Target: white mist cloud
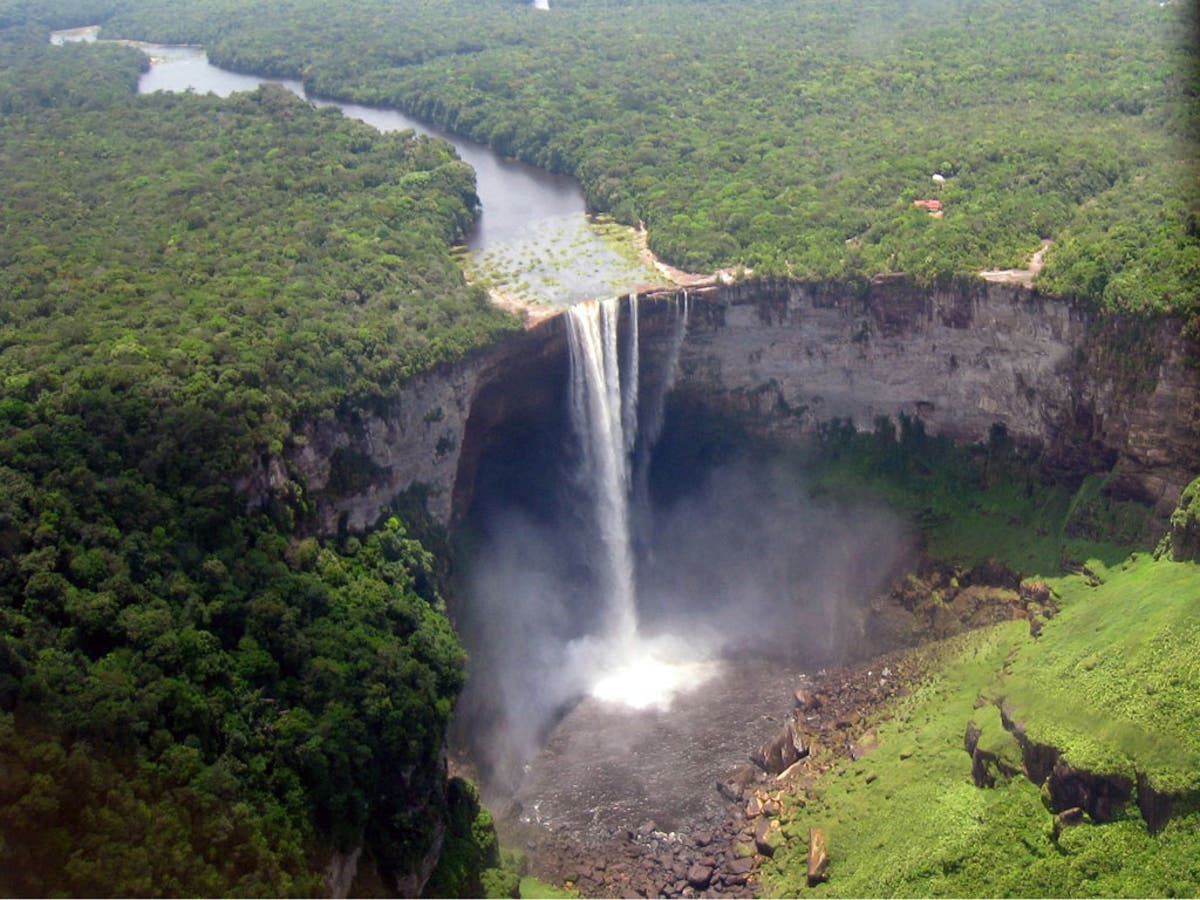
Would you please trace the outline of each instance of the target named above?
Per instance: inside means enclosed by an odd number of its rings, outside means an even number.
[[[878,507],[837,505],[813,500],[805,484],[784,468],[740,461],[698,474],[696,486],[666,508],[635,508],[644,542],[638,553],[637,592],[641,633],[634,645],[615,647],[604,642],[604,602],[589,553],[595,538],[587,532],[590,518],[567,506],[548,519],[511,509],[492,514],[483,531],[486,536],[469,562],[469,589],[458,622],[472,657],[470,679],[457,713],[456,734],[471,747],[489,795],[509,795],[520,785],[524,769],[560,715],[607,676],[600,689],[632,706],[662,707],[678,692],[700,685],[714,674],[718,660],[777,659],[817,668],[862,654],[861,620],[871,596],[894,575],[912,547],[900,520]]]

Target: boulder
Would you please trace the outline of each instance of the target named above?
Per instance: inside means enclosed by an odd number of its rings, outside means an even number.
[[[757,850],[753,843],[739,841],[734,846],[733,850],[735,856],[739,859],[751,859]]]
[[[810,888],[828,879],[827,871],[829,862],[825,836],[821,830],[814,828],[809,829],[809,848],[807,866],[807,881]]]
[[[710,883],[713,869],[707,866],[696,864],[689,868],[687,874],[687,880],[690,885],[699,890],[707,889]]]
[[[1057,841],[1061,833],[1065,828],[1081,824],[1084,820],[1084,811],[1078,807],[1073,807],[1055,815],[1052,830],[1052,838]]]
[[[746,856],[741,856],[731,861],[725,866],[725,870],[730,874],[746,875],[754,870],[754,860],[751,854]]]
[[[781,731],[771,740],[767,742],[751,755],[750,760],[771,775],[778,775],[809,754],[809,750],[800,731],[800,727],[795,718],[791,718]]]
[[[802,711],[813,711],[819,709],[822,703],[819,697],[811,690],[805,687],[800,687],[794,692],[795,704],[796,708]]]
[[[755,830],[755,845],[758,852],[765,856],[773,856],[777,848],[782,842],[782,837],[777,827],[772,827],[772,821],[761,818]]]
[[[760,777],[759,772],[754,766],[743,765],[717,783],[717,789],[728,801],[739,804],[744,799],[746,789]]]

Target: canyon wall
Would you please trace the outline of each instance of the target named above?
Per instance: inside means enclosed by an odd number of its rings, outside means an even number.
[[[690,292],[688,331],[680,355],[677,388],[689,401],[739,417],[750,430],[790,440],[805,440],[832,418],[851,419],[859,429],[872,429],[878,416],[919,418],[928,432],[967,442],[987,440],[994,423],[1002,424],[1017,444],[1042,453],[1048,474],[1071,481],[1093,471],[1116,471],[1110,487],[1118,497],[1150,503],[1166,515],[1200,467],[1200,349],[1180,337],[1178,322],[1099,321],[1083,307],[1021,287],[967,279],[931,289],[899,279],[879,278],[869,284],[766,282],[713,286]],[[561,317],[552,317],[502,343],[409,381],[386,403],[306,423],[284,459],[267,458],[240,485],[253,505],[301,484],[316,515],[309,527],[322,534],[368,529],[400,493],[417,490],[432,521],[451,528],[470,503],[476,467],[493,431],[515,416],[535,416],[564,402],[567,376],[565,335]],[[650,292],[640,296],[639,316],[645,371],[673,338],[677,312],[675,293]]]
[[[763,283],[712,288],[697,299],[681,357],[677,388],[693,400],[737,414],[754,430],[786,438],[802,438],[833,418],[850,419],[860,429],[872,429],[877,416],[920,418],[927,431],[963,442],[986,441],[994,423],[1002,424],[1017,444],[1044,453],[1047,471],[1068,480],[1116,466],[1113,488],[1119,496],[1153,504],[1164,514],[1172,510],[1184,486],[1200,469],[1200,358],[1196,345],[1179,338],[1179,322],[1138,323],[1109,318],[1101,324],[1082,306],[1018,286],[963,279],[943,288],[921,288],[899,278],[877,278],[868,285]]]

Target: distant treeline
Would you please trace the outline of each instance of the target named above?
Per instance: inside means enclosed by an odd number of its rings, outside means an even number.
[[[261,511],[250,511],[233,486],[259,456],[288,448],[297,421],[393,396],[410,374],[461,355],[516,325],[466,283],[449,250],[474,216],[474,177],[442,141],[378,133],[331,110],[318,111],[276,86],[226,100],[192,95],[134,96],[143,54],[121,46],[49,46],[45,28],[16,24],[0,30],[0,635],[0,893],[7,895],[311,895],[324,892],[318,873],[328,851],[365,845],[372,860],[405,872],[426,852],[446,802],[440,757],[448,715],[463,678],[464,657],[436,591],[432,559],[395,519],[363,539],[301,540],[308,503],[301,485],[288,480]]]
[[[314,92],[401,108],[537,164],[580,177],[592,208],[649,226],[651,246],[671,262],[692,269],[744,264],[763,274],[849,278],[900,270],[920,279],[1025,264],[1042,239],[1054,239],[1041,283],[1048,291],[1085,297],[1111,311],[1195,314],[1200,307],[1200,192],[1196,175],[1198,71],[1194,4],[1177,0],[933,0],[917,4],[895,0],[788,2],[781,0],[557,0],[547,13],[510,0],[356,0],[331,6],[321,0],[295,0],[281,16],[261,3],[201,0],[184,8],[167,0],[106,0],[91,7],[91,19],[108,15],[108,34],[204,43],[217,63],[237,69],[303,77]],[[944,207],[940,220],[912,205],[920,199],[939,199]],[[88,19],[86,0],[74,0],[73,16]],[[49,4],[60,21],[71,7]]]

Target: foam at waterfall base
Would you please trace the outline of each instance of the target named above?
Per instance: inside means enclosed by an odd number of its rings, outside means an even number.
[[[606,703],[635,710],[667,710],[676,696],[699,688],[717,674],[720,666],[716,660],[696,659],[696,649],[675,638],[665,636],[654,638],[634,637],[623,642],[601,668],[590,689],[591,696]]]

